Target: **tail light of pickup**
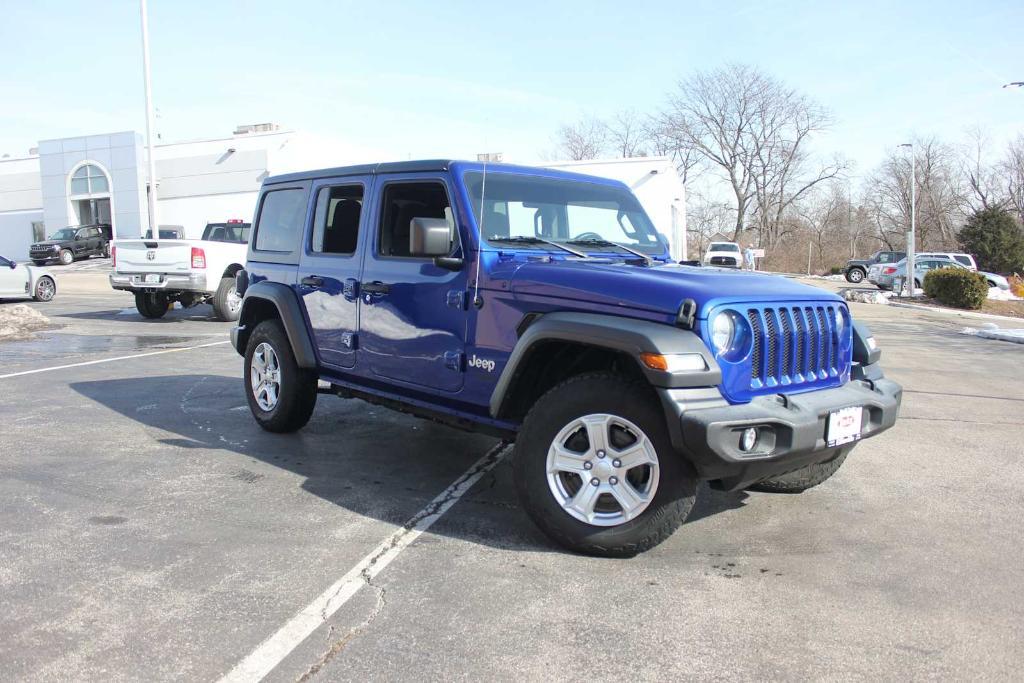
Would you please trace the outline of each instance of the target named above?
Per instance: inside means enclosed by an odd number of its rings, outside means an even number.
[[[110,250],[111,262],[111,267],[116,269],[116,253],[117,247],[111,244]]]
[[[898,268],[891,266],[887,266],[889,267],[885,267],[883,273],[886,275],[890,275],[896,273],[897,269]]]
[[[204,249],[197,247],[192,247],[191,252],[191,267],[194,269],[206,269],[206,261]]]

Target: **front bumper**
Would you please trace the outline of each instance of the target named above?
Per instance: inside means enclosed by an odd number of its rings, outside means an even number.
[[[113,289],[131,291],[186,291],[208,293],[206,273],[171,274],[161,273],[132,273],[112,272],[109,276],[109,281]],[[144,280],[147,275],[157,275],[159,279],[157,282],[148,282]]]
[[[826,432],[830,413],[845,407],[860,407],[864,408],[861,433],[858,440],[872,437],[893,426],[897,417],[902,397],[902,386],[880,377],[876,379],[852,380],[841,387],[784,396],[761,396],[746,404],[732,405],[709,394],[708,390],[660,389],[662,401],[671,421],[673,445],[689,458],[701,479],[710,480],[715,487],[730,490],[742,489],[762,480],[831,459],[854,443],[839,445],[826,443]],[[747,427],[757,427],[761,435],[758,445],[750,452],[740,451],[740,435]]]

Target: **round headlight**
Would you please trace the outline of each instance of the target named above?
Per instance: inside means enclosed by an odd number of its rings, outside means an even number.
[[[713,321],[711,339],[717,353],[723,353],[729,350],[732,345],[736,330],[736,324],[731,314],[726,312],[718,314]]]

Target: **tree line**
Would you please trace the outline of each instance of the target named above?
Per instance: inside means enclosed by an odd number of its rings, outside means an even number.
[[[834,114],[811,98],[751,65],[734,64],[696,73],[679,81],[656,112],[620,111],[605,119],[589,117],[558,127],[553,155],[574,160],[655,155],[671,157],[688,189],[687,214],[692,253],[702,253],[713,235],[766,248],[768,267],[781,270],[804,270],[810,253],[812,269],[821,271],[840,266],[849,258],[882,248],[903,249],[911,211],[911,163],[914,167],[917,250],[959,250],[961,228],[980,211],[1007,212],[1019,227],[1024,219],[1024,135],[1020,135],[1003,150],[995,150],[982,131],[975,129],[953,144],[933,137],[912,138],[912,149],[894,145],[877,167],[857,178],[850,162],[839,155],[825,160],[811,151],[814,140],[834,126]],[[693,179],[709,175],[720,190],[712,193],[696,192]]]

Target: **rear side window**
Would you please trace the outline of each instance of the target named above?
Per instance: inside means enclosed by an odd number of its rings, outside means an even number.
[[[300,188],[292,188],[267,192],[264,196],[258,220],[255,247],[258,251],[292,252],[296,249],[302,230],[305,207],[305,190]]]
[[[312,236],[311,249],[314,253],[352,255],[356,252],[363,201],[363,186],[358,184],[322,188],[318,191]]]
[[[403,257],[410,257],[410,223],[415,218],[446,218],[451,222],[451,212],[447,193],[443,184],[438,182],[396,183],[387,186],[384,193],[379,246],[379,253],[384,256]]]
[[[954,259],[961,264],[969,267],[972,265],[971,261],[969,257],[964,255],[954,255]]]

